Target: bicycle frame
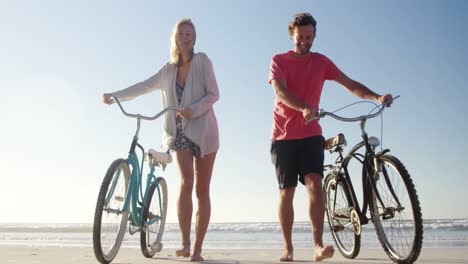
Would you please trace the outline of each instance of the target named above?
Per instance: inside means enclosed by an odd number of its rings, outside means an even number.
[[[158,114],[152,117],[148,117],[137,114],[137,115],[127,113],[123,108],[117,98],[113,97],[113,98],[125,116],[133,117],[137,119],[137,129],[133,138],[127,159],[127,163],[131,169],[130,181],[126,197],[123,208],[120,213],[130,211],[129,218],[132,225],[139,228],[152,224],[160,220],[162,215],[162,211],[161,198],[159,201],[160,215],[146,222],[143,221],[143,213],[146,208],[144,201],[146,201],[149,188],[153,183],[156,187],[160,197],[159,184],[154,174],[155,170],[154,165],[150,165],[150,171],[147,177],[145,189],[143,193],[143,177],[142,173],[143,173],[145,150],[138,142],[138,137],[140,129],[140,125],[141,119],[148,120],[155,120],[167,111],[177,109],[173,107],[169,107],[165,109]],[[118,170],[118,174],[113,183],[106,199],[105,207],[115,191],[116,184],[121,174]],[[138,157],[136,153],[136,146],[140,149],[142,153],[141,166]]]
[[[343,159],[341,152],[338,159],[342,159],[336,163],[342,164],[337,169],[337,181],[343,180],[347,183],[346,185],[351,196],[352,205],[357,212],[360,218],[361,224],[367,224],[368,222],[366,215],[370,200],[372,196],[372,191],[375,191],[377,198],[383,206],[383,203],[377,190],[376,185],[375,178],[369,176],[374,175],[375,171],[374,161],[376,156],[375,152],[369,141],[367,134],[363,134],[363,141],[355,145]],[[355,193],[351,178],[348,171],[348,164],[353,158],[359,161],[363,167],[362,173],[363,203],[362,209]],[[365,155],[356,152],[365,146]],[[388,152],[390,150],[384,150],[382,153]]]
[[[144,163],[144,159],[143,158],[140,166],[139,160],[135,150],[135,146],[141,149],[143,157],[145,152],[142,146],[137,143],[137,138],[133,139],[132,146],[127,159],[127,163],[131,169],[131,174],[129,186],[123,208],[120,213],[130,210],[130,214],[129,219],[134,226],[141,227],[147,224],[151,224],[160,220],[160,216],[150,220],[149,222],[143,222],[142,216],[145,208],[145,205],[143,201],[146,201],[148,191],[151,184],[155,184],[157,189],[159,189],[159,185],[154,174],[155,170],[154,166],[150,166],[150,171],[147,177],[144,193],[142,183],[143,175],[142,175]],[[106,207],[115,190],[116,184],[120,176],[120,170],[113,182],[107,198],[106,199]],[[141,204],[141,208],[137,206]],[[163,215],[161,211],[159,215]]]
[[[128,210],[131,201],[131,208],[129,217],[130,221],[133,225],[139,227],[144,225],[142,217],[145,206],[144,201],[146,201],[148,191],[151,183],[158,185],[154,175],[154,167],[148,175],[144,193],[142,184],[143,174],[144,158],[142,159],[140,167],[138,157],[134,151],[129,153],[129,156],[127,160],[127,164],[132,167],[131,172],[131,178],[126,199],[123,210]],[[143,147],[137,143],[136,144],[142,151],[142,157],[144,157],[144,151]],[[138,205],[142,205],[139,209]]]
[[[331,113],[325,112],[318,113],[318,118],[329,115],[339,120],[346,121],[361,121],[360,125],[362,133],[363,140],[352,148],[345,157],[343,157],[341,148],[337,151],[339,155],[335,163],[337,165],[332,167],[337,176],[337,182],[344,180],[351,196],[352,205],[359,217],[360,223],[364,225],[368,223],[367,210],[370,204],[370,200],[374,202],[373,197],[374,193],[376,197],[376,202],[379,202],[385,210],[384,215],[389,213],[378,191],[375,177],[381,169],[377,161],[378,157],[390,151],[391,150],[385,149],[375,154],[375,149],[379,143],[378,139],[373,137],[369,138],[365,128],[366,120],[381,114],[385,107],[382,107],[378,112],[372,115],[355,118],[342,118]],[[352,158],[354,158],[362,164],[363,168],[362,172],[363,204],[362,210],[359,204],[348,170],[348,165]],[[388,184],[390,181],[385,169],[383,167],[383,172],[384,178],[387,183],[393,197],[397,203],[399,208],[401,208],[400,202],[395,193],[391,184]],[[356,152],[365,146],[365,151],[364,155]],[[390,212],[390,218],[392,213]]]

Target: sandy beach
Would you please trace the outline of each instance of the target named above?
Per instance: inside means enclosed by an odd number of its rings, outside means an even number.
[[[56,247],[8,246],[0,246],[0,255],[1,263],[47,263],[51,264],[66,263],[98,263],[94,255],[92,248]],[[266,263],[280,263],[277,258],[282,254],[280,250],[263,250],[205,250],[204,255],[206,261],[201,263],[211,263],[228,264],[249,263],[257,264]],[[174,249],[165,249],[153,259],[144,258],[138,249],[122,248],[116,258],[112,263],[129,264],[151,263],[166,264],[184,263],[189,262],[187,258],[181,258],[175,257],[173,253]],[[468,248],[425,248],[416,263],[468,263]],[[327,263],[392,263],[381,249],[361,249],[361,252],[357,258],[353,260],[349,260],[336,253],[334,258],[323,262]],[[304,263],[315,263],[311,260],[313,256],[311,252],[304,250],[296,250],[295,255],[295,262]]]

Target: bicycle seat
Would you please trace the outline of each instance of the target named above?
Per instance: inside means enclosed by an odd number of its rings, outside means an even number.
[[[329,150],[335,147],[342,145],[346,146],[346,140],[344,134],[340,133],[335,137],[331,138],[330,138],[325,141],[325,149],[328,150]]]
[[[148,152],[148,154],[149,158],[156,162],[163,164],[167,164],[172,162],[172,155],[169,153],[163,152],[159,152],[153,149],[149,149]]]

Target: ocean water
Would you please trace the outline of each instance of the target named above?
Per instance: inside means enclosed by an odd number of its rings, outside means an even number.
[[[56,246],[65,247],[92,247],[92,223],[78,224],[21,224],[9,223],[0,225],[0,245]],[[256,223],[211,223],[204,243],[204,249],[282,249],[281,229],[278,223],[270,222],[258,222]],[[468,219],[441,219],[437,220],[424,220],[424,240],[423,247],[468,247]],[[296,222],[293,228],[293,241],[296,249],[312,248],[312,237],[309,222]],[[177,223],[167,223],[163,238],[164,248],[177,248],[180,244],[180,235]],[[381,248],[372,224],[363,227],[362,240],[362,247],[371,248]],[[130,235],[127,231],[122,247],[139,248],[139,234]],[[324,237],[324,243],[329,244],[333,243],[327,224],[325,224]]]

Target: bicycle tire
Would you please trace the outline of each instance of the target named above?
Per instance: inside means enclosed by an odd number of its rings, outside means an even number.
[[[126,229],[129,213],[129,211],[121,212],[127,194],[130,177],[130,171],[125,159],[117,159],[109,167],[103,180],[98,197],[95,212],[93,228],[93,244],[95,256],[99,262],[107,264],[113,260],[119,251]],[[105,234],[109,229],[109,237]],[[111,222],[112,218],[116,220]],[[106,204],[110,205],[105,208]],[[110,224],[105,220],[109,220]]]
[[[142,217],[143,221],[151,221],[151,218],[159,216],[161,218],[148,226],[145,226],[140,233],[140,243],[142,254],[148,258],[152,258],[154,255],[162,250],[163,244],[161,243],[166,221],[168,195],[166,182],[164,178],[158,176],[157,180],[158,184],[151,184],[145,204],[145,209]]]
[[[393,212],[394,216],[389,219],[383,212],[374,192],[371,201],[371,216],[380,242],[387,255],[396,263],[412,263],[416,261],[421,251],[423,240],[423,222],[420,204],[414,184],[405,166],[395,157],[391,155],[383,155],[378,158],[379,164],[382,164],[382,172],[378,174],[376,184],[378,192],[382,199],[386,207],[393,207],[398,208],[388,183],[389,182],[403,209],[400,211]],[[397,172],[396,174],[388,173],[391,171]]]
[[[333,212],[339,202],[338,209],[352,208],[351,198],[346,181],[340,181],[337,183],[337,175],[332,173],[326,176],[324,188],[326,213],[328,222],[332,236],[340,252],[345,258],[354,259],[359,254],[361,245],[361,237],[346,227],[341,230],[337,230],[337,226],[344,227],[343,223],[333,217],[334,212]]]

